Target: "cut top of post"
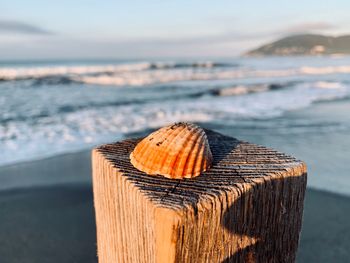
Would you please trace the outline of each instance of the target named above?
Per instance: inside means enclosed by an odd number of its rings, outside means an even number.
[[[285,154],[272,149],[238,140],[209,130],[205,130],[214,159],[212,168],[195,178],[178,180],[165,178],[166,177],[148,175],[134,168],[130,161],[129,155],[137,144],[141,139],[128,139],[117,143],[102,145],[94,150],[103,155],[106,160],[118,170],[119,174],[131,182],[148,199],[156,206],[164,207],[174,210],[182,210],[188,208],[196,209],[201,199],[209,199],[224,196],[228,192],[234,191],[243,193],[255,184],[259,184],[271,180],[283,179],[288,177],[299,176],[306,173],[306,166],[303,162]]]

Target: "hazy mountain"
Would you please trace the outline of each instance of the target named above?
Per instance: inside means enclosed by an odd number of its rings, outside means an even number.
[[[273,42],[262,46],[248,52],[244,55],[253,56],[264,56],[275,55],[279,56],[296,55],[316,55],[345,54],[350,54],[350,35],[346,35],[337,37],[328,36],[311,34],[306,34],[302,35],[295,35],[286,37]]]

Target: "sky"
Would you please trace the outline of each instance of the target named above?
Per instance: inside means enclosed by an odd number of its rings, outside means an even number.
[[[0,0],[0,60],[7,60],[101,58],[122,58],[201,57],[234,57],[248,50],[287,35],[303,33],[317,33],[337,35],[350,33],[350,0],[296,0],[292,1],[278,0],[271,1],[253,0],[238,1],[220,0],[178,0],[174,1],[138,0],[123,1],[71,0],[50,1],[44,0]]]

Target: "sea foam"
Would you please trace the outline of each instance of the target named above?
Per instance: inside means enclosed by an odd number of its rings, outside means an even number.
[[[310,76],[338,74],[345,74],[350,73],[350,66],[346,65],[337,66],[317,67],[306,66],[275,69],[262,69],[249,66],[226,63],[218,63],[210,61],[202,62],[179,63],[178,62],[148,62],[87,66],[62,66],[7,68],[0,68],[0,80],[4,81],[25,80],[34,80],[38,83],[48,84],[52,83],[54,84],[75,82],[89,84],[116,86],[141,86],[164,83],[187,81],[229,80],[257,78],[277,78],[303,76]]]
[[[176,100],[165,100],[161,98],[138,104],[133,103],[125,105],[114,106],[106,104],[102,107],[97,107],[92,104],[88,107],[78,107],[72,111],[53,112],[49,115],[38,118],[33,118],[33,113],[27,112],[25,107],[19,118],[15,116],[0,126],[0,143],[1,153],[0,164],[6,164],[31,159],[35,159],[60,153],[74,151],[90,147],[97,144],[120,139],[129,133],[157,127],[179,121],[202,122],[209,122],[235,125],[240,120],[247,119],[267,119],[277,117],[289,111],[301,109],[309,106],[314,102],[344,98],[349,96],[350,90],[347,85],[336,82],[312,82],[295,84],[278,88],[269,89],[268,85],[239,86],[223,88],[218,95],[209,93],[205,96],[194,99],[184,97]],[[31,114],[27,119],[24,114]]]

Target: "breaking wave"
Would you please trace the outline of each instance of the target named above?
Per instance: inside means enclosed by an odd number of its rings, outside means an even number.
[[[143,86],[147,85],[186,81],[228,80],[256,78],[278,78],[298,76],[310,76],[340,74],[346,74],[350,73],[350,66],[307,67],[303,66],[295,68],[273,69],[258,69],[232,63],[220,63],[209,61],[207,62],[191,62],[187,63],[167,62],[150,62],[110,65],[84,66],[66,66],[23,68],[0,68],[0,80],[5,81],[32,80],[34,86],[41,85],[64,85],[72,83],[80,83],[100,85],[119,86]]]
[[[0,80],[5,81],[14,80],[37,79],[56,76],[56,77],[61,76],[65,77],[90,75],[94,76],[102,74],[108,75],[129,72],[133,73],[139,71],[151,70],[180,69],[209,69],[216,68],[235,67],[235,64],[225,63],[219,63],[208,61],[206,62],[193,62],[187,63],[165,62],[153,62],[155,63],[147,62],[127,64],[107,65],[85,66],[64,66],[42,67],[4,68],[0,68]]]
[[[285,88],[286,87],[290,87],[293,83],[276,84],[237,85],[233,86],[224,86],[212,88],[202,87],[198,87],[181,92],[184,88],[180,86],[162,86],[155,89],[154,92],[161,89],[163,94],[158,96],[151,96],[148,98],[128,98],[119,100],[95,101],[81,103],[77,101],[74,105],[70,102],[65,102],[55,105],[55,108],[52,104],[40,111],[35,111],[29,115],[30,111],[24,110],[21,114],[17,105],[17,114],[11,114],[14,108],[9,108],[8,112],[4,111],[2,116],[0,116],[0,123],[5,124],[14,121],[32,121],[54,115],[58,115],[94,108],[94,109],[112,107],[117,107],[131,105],[137,105],[153,103],[157,103],[169,101],[170,103],[177,100],[188,100],[197,99],[203,97],[213,97],[238,96],[263,92],[273,91]],[[177,93],[173,92],[178,89]]]
[[[151,71],[129,72],[114,74],[103,74],[92,76],[81,75],[72,77],[73,81],[89,84],[121,86],[139,86],[163,83],[186,81],[197,81],[220,80],[248,79],[251,78],[277,78],[303,76],[326,75],[339,73],[340,74],[350,73],[350,66],[348,67],[340,66],[342,67],[320,68],[304,67],[293,69],[279,69],[265,70],[246,68],[242,67],[236,68],[224,68],[220,70],[208,70],[196,71],[192,69],[188,69],[167,71],[163,70]]]

